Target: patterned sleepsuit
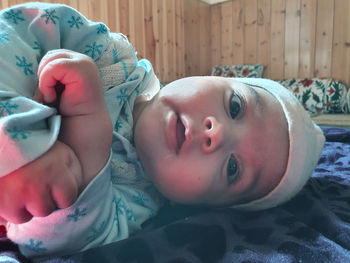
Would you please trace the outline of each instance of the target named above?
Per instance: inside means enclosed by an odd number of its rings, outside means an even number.
[[[123,35],[111,33],[104,24],[91,22],[75,10],[65,5],[30,3],[13,7],[0,12],[0,176],[4,176],[44,154],[57,140],[61,120],[55,109],[38,103],[31,99],[38,84],[36,73],[41,59],[46,52],[52,49],[65,48],[86,54],[93,58],[98,66],[108,109],[114,128],[112,149],[108,163],[88,186],[70,208],[58,210],[46,218],[34,218],[27,223],[18,225],[8,223],[8,237],[18,244],[22,253],[33,258],[48,255],[59,255],[72,253],[125,238],[140,228],[141,224],[155,214],[162,203],[162,199],[150,182],[144,172],[133,145],[132,130],[133,123],[132,112],[134,101],[141,93],[152,97],[159,91],[159,82],[153,72],[152,67],[147,60],[137,60],[134,49]]]

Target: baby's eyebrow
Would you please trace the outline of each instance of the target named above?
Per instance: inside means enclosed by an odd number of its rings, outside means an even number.
[[[261,113],[265,112],[264,111],[263,101],[262,100],[260,96],[256,90],[253,87],[261,88],[258,86],[247,84],[247,87],[250,94],[253,98],[256,106],[256,110]]]

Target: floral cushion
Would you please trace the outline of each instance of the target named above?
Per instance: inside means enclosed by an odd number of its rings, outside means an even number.
[[[279,81],[282,85],[289,89],[298,99],[307,111],[312,114],[331,113],[345,113],[349,110],[348,106],[350,102],[347,101],[347,93],[346,86],[339,81],[330,79],[321,79],[317,78],[303,79],[296,79],[292,78]]]
[[[347,90],[345,84],[339,81],[332,80],[328,86],[326,87],[324,101],[325,105],[324,106],[324,113],[349,113],[350,111],[350,97],[348,96],[347,98]],[[350,89],[349,91],[349,95],[350,95]]]
[[[244,77],[257,78],[261,78],[263,74],[263,65],[259,64],[242,64],[240,65],[219,66],[216,66],[213,67],[211,75],[213,76],[234,77]]]
[[[290,78],[292,79],[287,79],[280,81],[282,85],[290,90],[297,98],[308,112],[312,114],[318,114],[323,113],[324,105],[324,96],[326,87],[329,86],[330,80],[328,79],[320,80],[322,79],[298,79]]]

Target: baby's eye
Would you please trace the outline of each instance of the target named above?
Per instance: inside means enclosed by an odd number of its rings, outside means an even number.
[[[242,102],[240,98],[237,94],[235,94],[231,97],[230,101],[229,106],[230,115],[232,119],[235,119],[239,114],[241,110],[242,106]]]
[[[227,176],[228,184],[231,184],[238,179],[238,165],[237,161],[233,155],[231,155],[228,163],[227,170]]]

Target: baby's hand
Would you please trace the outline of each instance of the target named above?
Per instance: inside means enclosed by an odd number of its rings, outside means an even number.
[[[17,224],[27,222],[34,216],[43,217],[48,215],[58,208],[66,208],[73,204],[77,197],[82,180],[81,167],[73,151],[67,146],[61,142],[57,141],[53,147],[46,153],[38,159],[17,170],[12,173],[0,178],[0,217],[9,222]]]
[[[70,116],[88,114],[97,110],[93,107],[99,105],[94,103],[88,103],[100,98],[102,93],[100,80],[97,66],[91,58],[81,53],[63,49],[59,49],[50,51],[43,57],[39,65],[38,71],[39,89],[33,98],[46,104],[53,104],[55,101],[58,106],[60,113],[64,116]],[[61,98],[57,92],[57,83],[61,83],[65,89],[60,91]]]

